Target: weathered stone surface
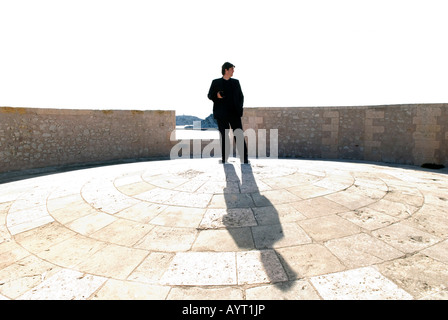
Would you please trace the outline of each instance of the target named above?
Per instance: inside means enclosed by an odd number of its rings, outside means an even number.
[[[404,104],[398,105],[339,107],[244,108],[243,130],[253,129],[258,143],[253,155],[262,157],[264,153],[260,148],[265,146],[267,154],[281,157],[345,159],[375,161],[417,165],[428,164],[448,165],[448,104]],[[175,112],[155,110],[89,110],[21,108],[0,107],[0,172],[111,160],[159,157],[169,157],[172,147],[177,144],[175,135]],[[188,156],[201,157],[202,150],[208,158],[212,149],[216,158],[220,153],[218,138],[212,141],[186,140],[189,147]],[[278,136],[278,150],[272,142],[274,136]]]
[[[224,167],[215,159],[194,159],[140,162],[63,172],[0,184],[0,299],[298,299],[446,299],[448,275],[447,169],[436,172],[414,167],[336,161],[253,159],[249,167],[232,158]],[[374,124],[384,114],[376,111],[368,113]],[[326,113],[331,118],[338,113]]]
[[[171,148],[170,134],[175,128],[175,112],[152,110],[147,111],[125,110],[85,110],[61,109],[14,108],[0,107],[0,172],[74,164],[112,160],[168,156]]]
[[[434,163],[448,166],[448,104],[407,104],[399,105],[341,107],[253,108],[245,108],[243,120],[243,129],[252,128],[256,130],[267,129],[267,151],[270,145],[269,130],[274,129],[278,130],[278,156],[283,157],[349,159],[390,162],[395,163],[421,165],[425,163]]]

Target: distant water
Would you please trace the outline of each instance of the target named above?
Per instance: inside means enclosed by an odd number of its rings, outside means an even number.
[[[219,139],[219,131],[216,129],[197,130],[189,129],[184,129],[184,126],[176,126],[176,139],[178,140],[185,139],[183,140],[191,139],[189,140],[196,139],[200,139],[204,140],[211,139]]]

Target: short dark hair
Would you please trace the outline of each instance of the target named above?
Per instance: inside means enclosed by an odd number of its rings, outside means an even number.
[[[229,69],[233,67],[235,67],[232,63],[228,62],[225,62],[222,66],[222,75],[226,74],[225,73],[225,70]]]

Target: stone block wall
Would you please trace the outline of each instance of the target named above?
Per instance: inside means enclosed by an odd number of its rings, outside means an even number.
[[[270,151],[270,129],[278,129],[278,157],[361,160],[416,165],[427,163],[448,165],[448,104],[417,104],[411,105],[360,106],[352,107],[299,107],[277,108],[244,108],[243,129],[253,128],[258,135],[258,129],[266,129],[266,149],[268,156]],[[94,110],[41,109],[0,107],[0,173],[29,169],[114,160],[148,158],[169,158],[171,149],[178,142],[169,140],[175,127],[175,111]],[[202,141],[199,149],[210,148],[210,141]],[[190,157],[194,157],[195,148],[192,144]],[[265,143],[262,136],[257,142]]]
[[[442,164],[448,167],[448,104],[412,104],[406,105],[366,106],[346,107],[247,108],[244,109],[243,126],[244,130],[249,128],[258,129],[278,129],[278,157],[290,157],[344,159],[388,162],[402,164],[421,165],[425,163]],[[267,149],[269,150],[269,133],[267,133]]]
[[[170,135],[175,128],[175,111],[103,110],[80,110],[0,107],[0,172],[5,172],[36,168],[122,159],[161,157],[168,157],[171,148]]]

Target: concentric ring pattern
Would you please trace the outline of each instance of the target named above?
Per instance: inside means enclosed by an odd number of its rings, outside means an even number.
[[[445,171],[426,171],[416,168],[349,162],[294,160],[254,159],[250,165],[241,165],[237,160],[223,166],[215,159],[190,159],[184,160],[142,162],[101,167],[54,174],[0,185],[0,297],[6,299],[301,299],[423,299],[448,298],[448,179]]]

